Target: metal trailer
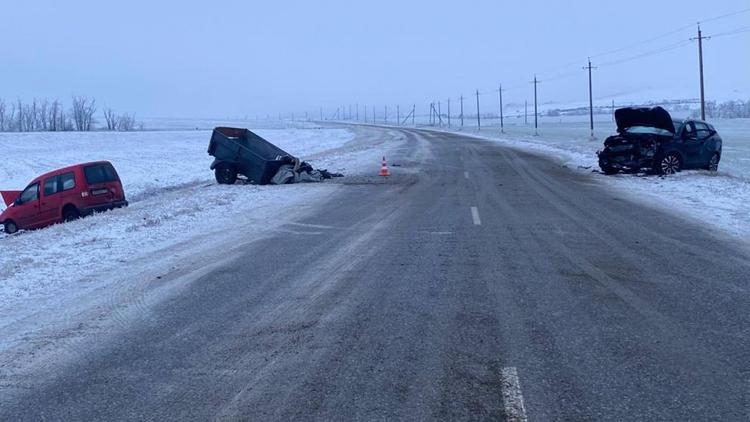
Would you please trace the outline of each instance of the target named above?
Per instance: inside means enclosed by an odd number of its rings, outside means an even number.
[[[243,128],[215,127],[208,148],[208,154],[216,158],[209,168],[215,172],[216,181],[221,184],[234,184],[239,175],[246,177],[250,182],[263,185],[268,183],[278,170],[281,165],[294,162],[294,157],[251,131]]]

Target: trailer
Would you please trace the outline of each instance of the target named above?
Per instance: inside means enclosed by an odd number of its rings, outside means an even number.
[[[249,130],[244,128],[216,127],[213,131],[207,153],[215,158],[210,167],[214,171],[217,182],[221,184],[234,184],[240,175],[245,177],[249,182],[262,185],[269,183],[282,165],[287,164],[293,164],[296,160],[293,156]]]

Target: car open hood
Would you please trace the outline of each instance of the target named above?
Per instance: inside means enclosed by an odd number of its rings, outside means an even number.
[[[664,108],[658,106],[651,108],[620,108],[615,111],[615,118],[617,125],[617,132],[623,132],[626,128],[638,126],[652,127],[668,131],[674,135],[675,129],[674,124],[670,115]]]
[[[3,200],[7,206],[10,206],[20,194],[23,191],[0,191],[0,195],[2,195]]]

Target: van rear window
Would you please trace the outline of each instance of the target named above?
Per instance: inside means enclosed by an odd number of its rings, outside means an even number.
[[[103,163],[85,167],[84,170],[85,177],[88,184],[96,184],[103,183],[112,182],[117,180],[117,175],[112,165],[107,163]]]

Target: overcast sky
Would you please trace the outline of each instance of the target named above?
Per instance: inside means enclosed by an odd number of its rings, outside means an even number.
[[[470,95],[479,88],[485,108],[497,103],[496,85],[504,83],[506,103],[533,99],[532,77],[538,73],[540,102],[583,103],[587,101],[586,57],[602,67],[594,71],[595,99],[604,104],[615,98],[696,98],[698,94],[697,46],[687,40],[696,33],[695,22],[750,8],[750,0],[680,1],[633,0],[626,2],[592,1],[450,1],[270,1],[208,0],[154,1],[3,0],[0,18],[0,97],[7,99],[56,98],[67,100],[72,93],[93,96],[102,104],[148,117],[228,117],[288,113],[318,112],[320,105],[329,113],[340,105],[407,105]],[[704,42],[707,99],[750,98],[750,32],[719,36]],[[704,35],[719,34],[750,26],[750,12],[703,22]],[[666,48],[673,49],[617,64],[610,63]],[[606,56],[598,54],[623,47],[630,47]],[[642,43],[676,29],[669,35]]]

